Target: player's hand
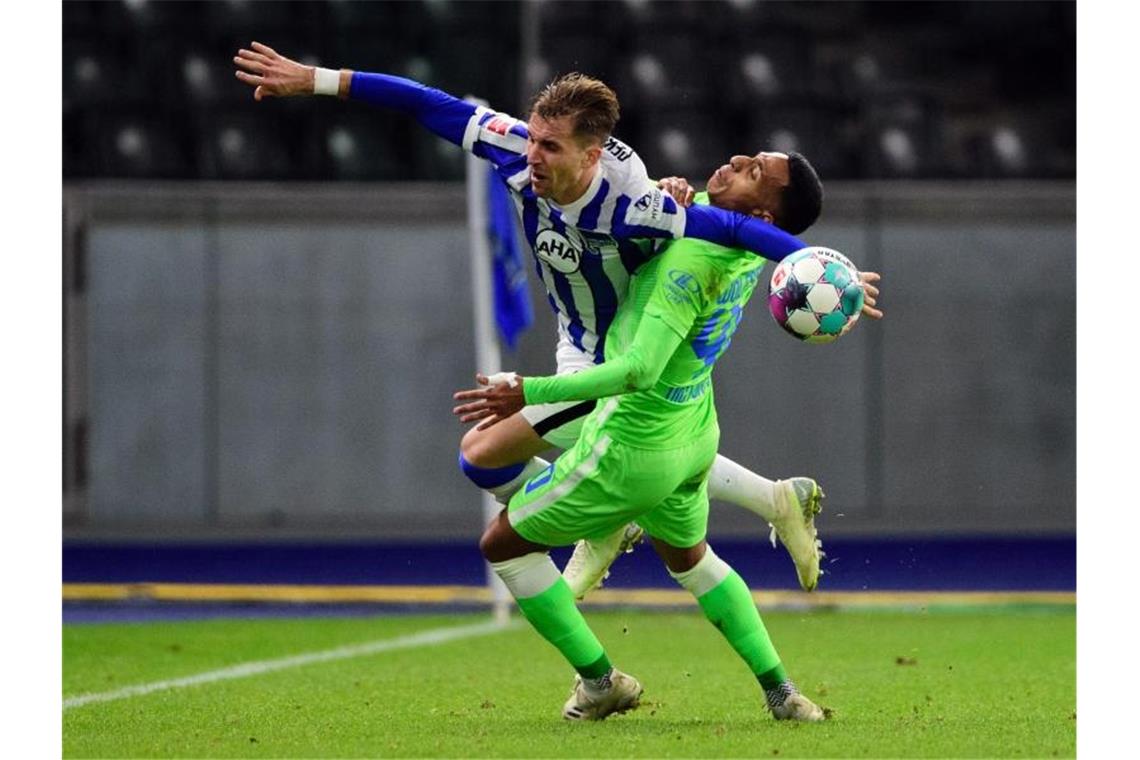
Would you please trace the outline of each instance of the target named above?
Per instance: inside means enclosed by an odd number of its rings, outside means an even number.
[[[466,401],[470,402],[453,408],[453,413],[460,417],[460,422],[481,421],[475,430],[484,430],[522,410],[525,405],[525,399],[523,389],[523,378],[519,377],[513,387],[509,382],[505,381],[492,385],[490,379],[481,373],[476,373],[476,383],[485,387],[456,392],[453,397],[457,401]]]
[[[259,101],[266,97],[283,97],[301,95],[312,95],[314,91],[314,67],[306,66],[280,55],[270,47],[255,41],[251,43],[253,50],[240,49],[232,61],[240,68],[235,73],[237,79],[254,87],[254,99]]]
[[[686,179],[681,177],[667,177],[658,181],[657,186],[667,192],[676,201],[684,207],[691,206],[695,192]]]
[[[859,272],[859,278],[863,286],[864,294],[864,304],[861,311],[862,315],[874,319],[881,319],[884,313],[876,307],[879,290],[873,283],[877,282],[881,279],[881,275],[876,272]]]

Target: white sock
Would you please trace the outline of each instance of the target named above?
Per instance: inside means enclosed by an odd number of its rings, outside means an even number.
[[[493,570],[502,580],[515,599],[525,599],[539,595],[555,584],[561,576],[548,553],[535,552],[501,562],[490,563]]]
[[[718,586],[725,580],[732,571],[731,567],[715,554],[710,546],[706,544],[705,552],[702,558],[689,570],[678,573],[668,570],[669,574],[684,588],[689,591],[695,598],[699,598]]]
[[[717,454],[710,472],[708,487],[709,497],[729,502],[748,509],[768,522],[772,522],[776,515],[775,492],[775,482],[754,473],[722,455]]]
[[[524,483],[539,472],[548,467],[550,463],[540,457],[532,457],[526,464],[521,473],[509,482],[486,490],[495,496],[496,500],[505,506]]]

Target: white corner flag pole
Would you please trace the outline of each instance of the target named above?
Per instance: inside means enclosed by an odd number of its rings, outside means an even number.
[[[475,357],[477,370],[488,375],[501,371],[501,354],[494,326],[493,305],[492,268],[488,232],[487,164],[472,153],[466,153],[466,189],[472,277],[475,336]],[[491,595],[493,620],[504,625],[509,621],[511,598],[506,586],[487,563],[486,568],[487,585]],[[488,524],[503,508],[489,492],[481,491],[484,524]],[[466,101],[485,106],[487,102],[468,96]]]

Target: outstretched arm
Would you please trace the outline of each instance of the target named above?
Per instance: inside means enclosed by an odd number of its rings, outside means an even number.
[[[330,70],[304,65],[283,56],[264,44],[255,41],[251,43],[252,50],[241,48],[233,60],[239,68],[235,73],[237,79],[253,87],[255,100],[260,101],[267,97],[287,97],[320,94],[337,94],[342,90],[347,93],[351,70],[343,69],[336,73],[335,80],[324,73]],[[318,71],[322,72],[318,83]]]
[[[239,80],[254,87],[254,98],[259,101],[267,97],[281,97],[315,95],[331,95],[358,100],[378,106],[393,109],[410,115],[435,134],[461,146],[465,132],[476,106],[434,88],[400,77],[341,69],[337,71],[304,65],[281,55],[271,48],[254,41],[249,49],[240,49],[233,62],[240,68],[235,74]]]
[[[773,261],[778,261],[808,245],[796,237],[758,218],[714,206],[696,203],[685,208],[661,187],[654,186],[645,191],[630,189],[616,201],[611,233],[620,238],[696,238],[732,248],[741,248]]]
[[[509,417],[529,404],[552,403],[562,401],[597,399],[650,389],[657,383],[667,363],[683,339],[661,319],[647,315],[641,321],[629,349],[619,357],[572,374],[525,378],[509,373],[489,378],[482,374],[476,374],[477,383],[484,387],[454,393],[454,400],[467,402],[452,409],[462,422],[480,421],[479,429],[485,429]]]
[[[808,245],[804,242],[774,225],[754,217],[713,206],[692,205],[686,211],[684,237],[694,237],[734,248],[741,248],[776,262]]]

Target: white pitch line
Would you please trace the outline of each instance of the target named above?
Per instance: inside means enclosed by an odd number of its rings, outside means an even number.
[[[397,650],[437,645],[457,640],[491,634],[517,627],[521,623],[517,621],[506,625],[490,622],[464,626],[433,629],[399,637],[276,659],[250,662],[181,678],[136,685],[112,691],[77,695],[63,700],[63,710],[94,703],[110,701],[157,692],[246,677],[310,664],[358,657]]]

